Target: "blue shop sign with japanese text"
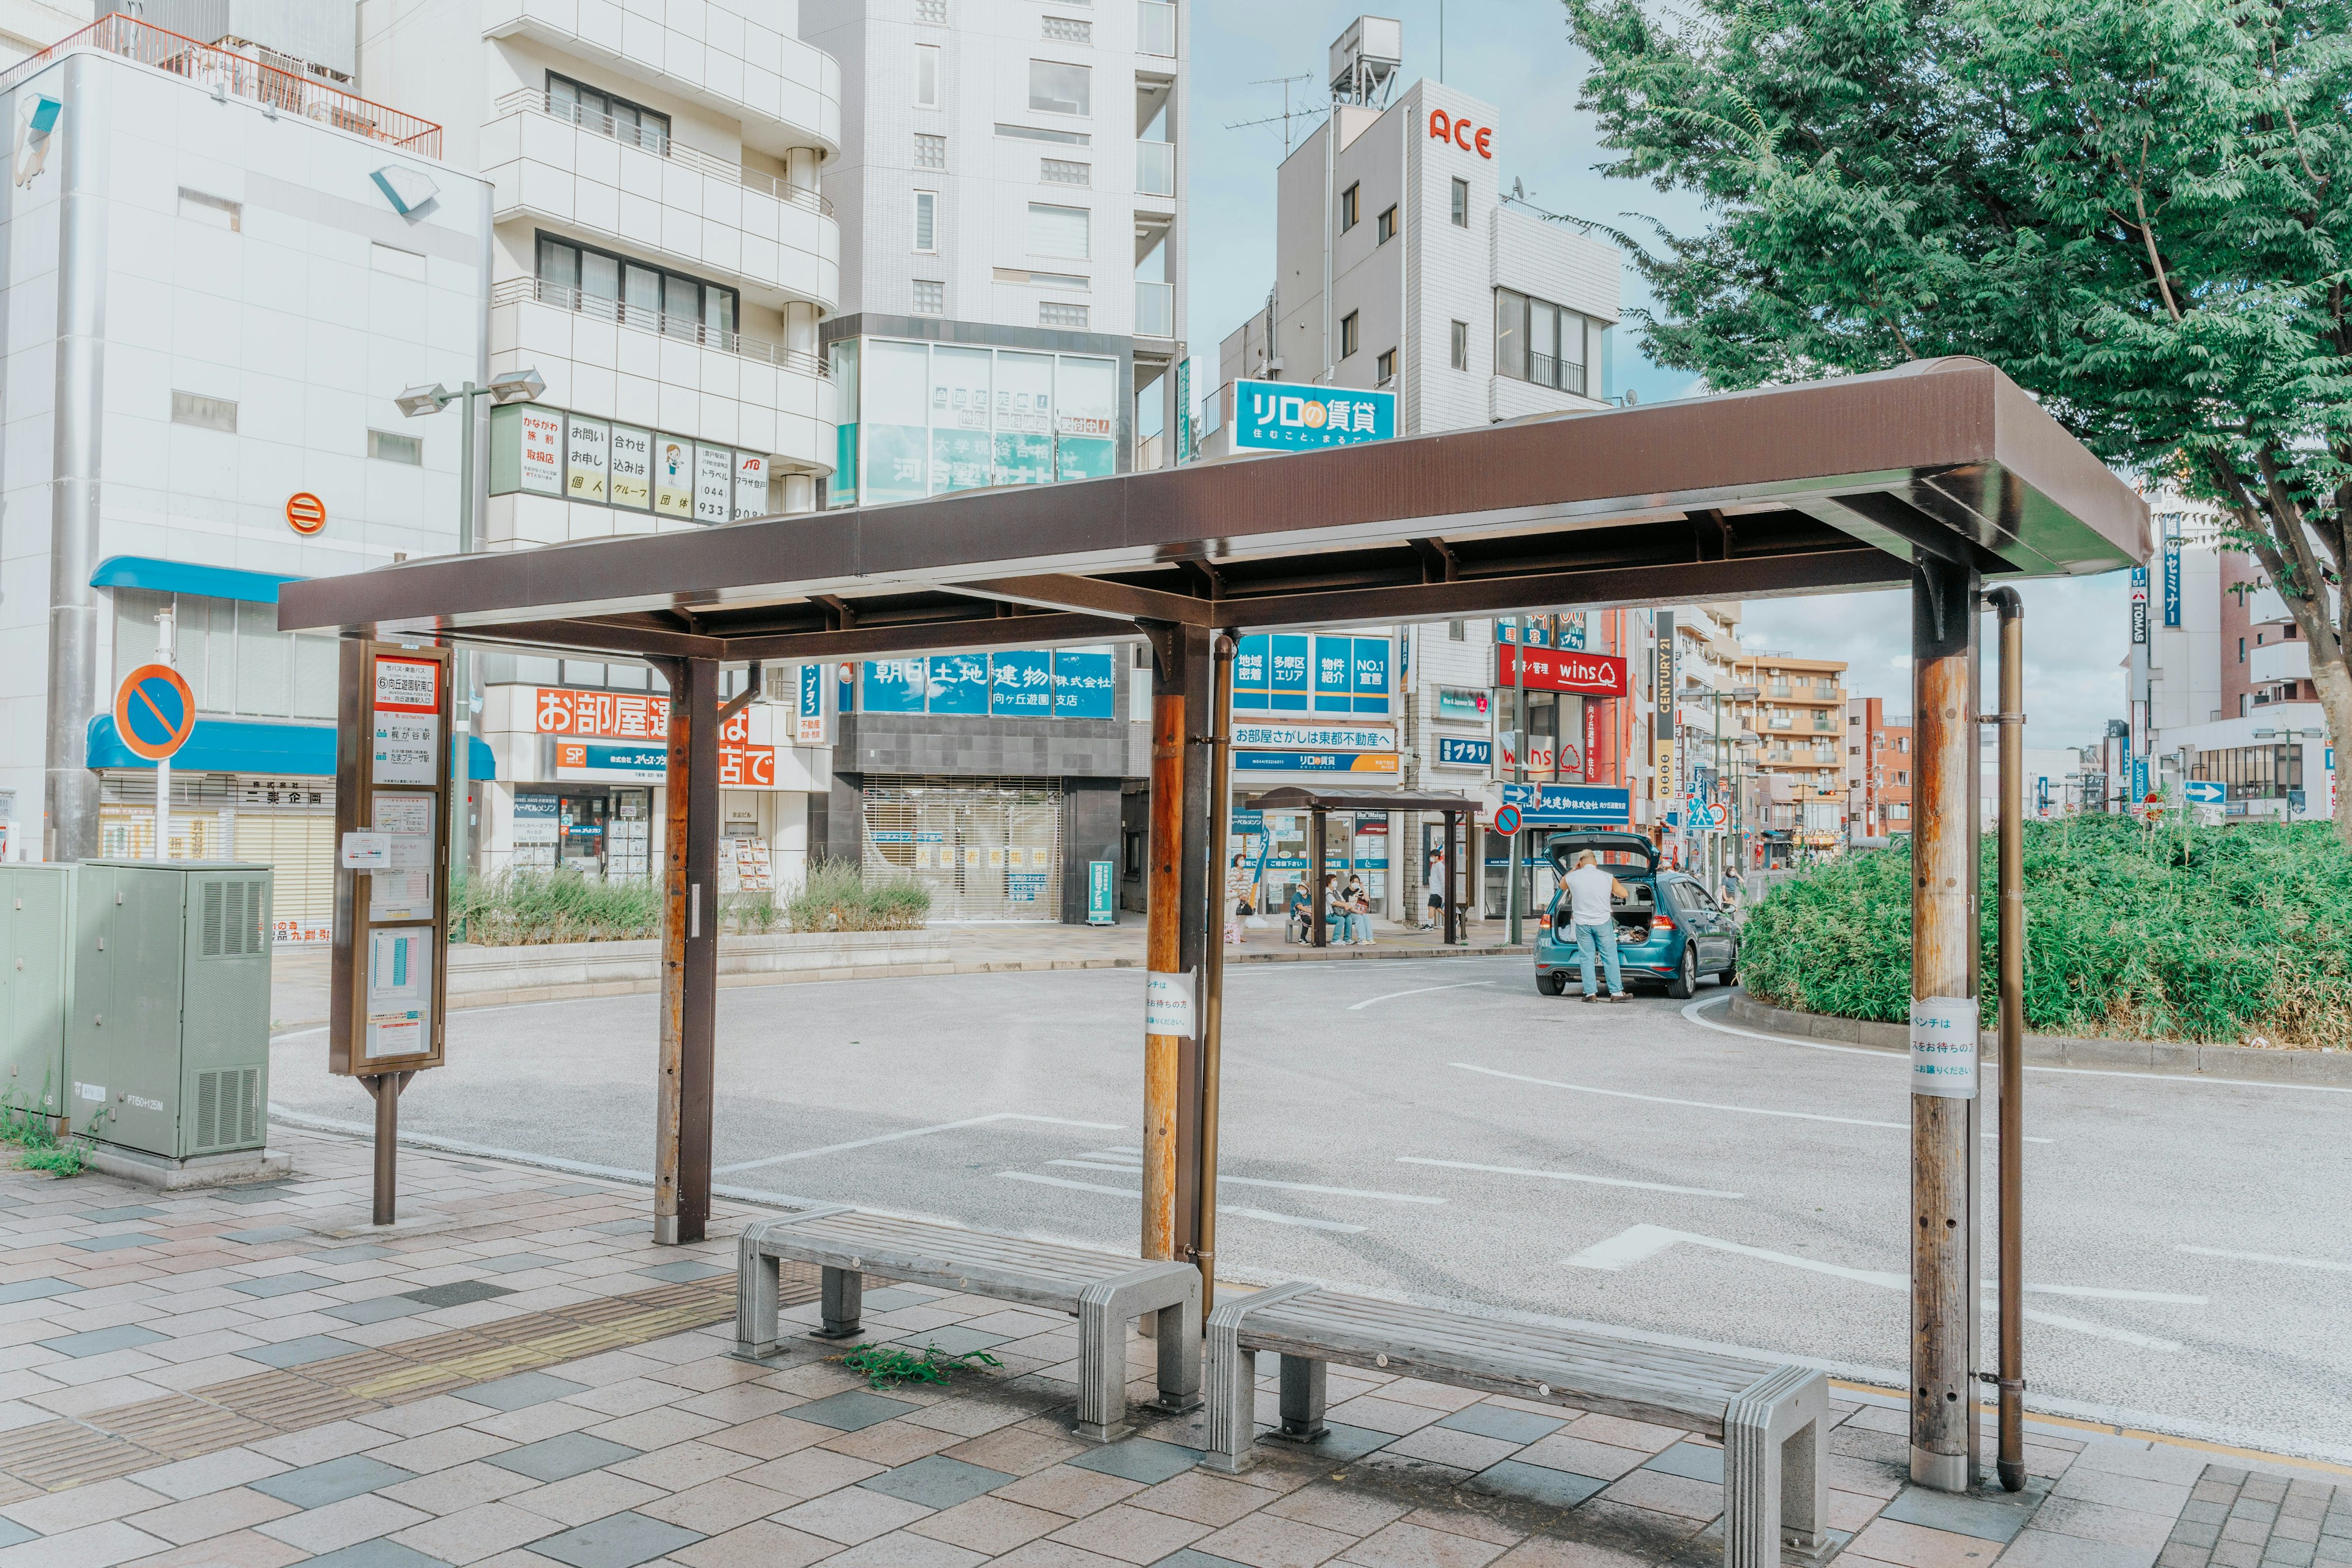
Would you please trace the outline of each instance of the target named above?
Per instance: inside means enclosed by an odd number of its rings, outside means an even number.
[[[1507,784],[1501,786],[1502,803],[1518,806],[1527,824],[1536,826],[1598,825],[1624,824],[1630,820],[1630,792],[1623,788],[1580,784]]]
[[[1281,451],[1308,450],[1392,438],[1396,431],[1396,398],[1394,393],[1332,387],[1303,387],[1297,384],[1242,380],[1235,382],[1233,438],[1236,448]]]
[[[1492,753],[1492,744],[1490,741],[1440,736],[1438,742],[1439,751],[1437,760],[1439,765],[1485,768],[1489,765]]]
[[[992,689],[991,712],[996,716],[1050,717],[1054,710],[1052,655],[1043,649],[994,654],[991,658]]]
[[[2168,628],[2181,627],[2182,580],[2182,541],[2177,536],[2163,540],[2163,626]]]
[[[1057,718],[1107,720],[1114,718],[1114,655],[1105,652],[1062,649],[1055,651],[1053,714]]]
[[[965,653],[932,656],[929,659],[929,711],[934,714],[984,716],[989,712],[990,693],[989,661],[985,654]]]
[[[1395,682],[1393,640],[1388,637],[1256,634],[1239,640],[1234,663],[1234,708],[1240,712],[1308,712],[1384,716],[1391,713]]]

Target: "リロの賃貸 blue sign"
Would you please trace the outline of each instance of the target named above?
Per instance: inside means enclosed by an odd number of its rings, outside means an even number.
[[[1391,438],[1395,435],[1396,398],[1393,393],[1332,387],[1302,387],[1297,384],[1241,380],[1234,383],[1233,436],[1235,447],[1264,450],[1307,450]]]

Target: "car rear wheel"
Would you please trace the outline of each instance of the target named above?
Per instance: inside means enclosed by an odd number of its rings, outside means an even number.
[[[1688,999],[1695,994],[1697,984],[1697,974],[1695,951],[1689,943],[1685,942],[1675,974],[1668,986],[1668,994],[1675,999]]]
[[[1567,978],[1565,972],[1555,972],[1548,973],[1539,973],[1536,978],[1537,988],[1540,994],[1554,996],[1561,995],[1565,993]]]
[[[1738,984],[1738,965],[1736,952],[1734,960],[1720,972],[1719,982],[1727,989]]]

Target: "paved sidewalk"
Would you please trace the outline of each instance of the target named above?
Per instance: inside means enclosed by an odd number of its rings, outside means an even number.
[[[365,1227],[366,1145],[292,1133],[296,1176],[268,1186],[158,1198],[111,1179],[0,1173],[0,1568],[638,1568],[957,1567],[991,1561],[1016,1568],[1310,1568],[1328,1562],[1370,1568],[1610,1568],[1720,1562],[1721,1450],[1673,1429],[1334,1368],[1328,1439],[1309,1448],[1275,1447],[1242,1479],[1195,1470],[1201,1417],[1159,1419],[1126,1443],[1095,1448],[1069,1436],[1077,1344],[1068,1318],[919,1289],[869,1286],[866,1321],[874,1337],[988,1352],[1003,1364],[940,1389],[867,1390],[835,1361],[840,1347],[799,1338],[764,1364],[732,1356],[731,1237],[749,1210],[723,1207],[707,1244],[652,1247],[644,1190],[404,1150],[406,1220],[390,1234]],[[1902,1408],[1893,1396],[1841,1387],[1830,1481],[1841,1563],[1944,1568],[2248,1568],[2352,1562],[2352,1493],[2332,1475],[2034,1422],[2026,1493],[1949,1498],[1906,1486]],[[787,1272],[787,1318],[813,1323],[813,1279]],[[1149,1342],[1129,1342],[1139,1396],[1152,1381]]]

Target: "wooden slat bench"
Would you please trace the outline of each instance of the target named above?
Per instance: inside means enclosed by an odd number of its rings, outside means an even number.
[[[1808,1555],[1822,1552],[1829,1542],[1822,1531],[1830,1408],[1827,1377],[1816,1371],[1652,1344],[1591,1330],[1574,1331],[1475,1317],[1342,1294],[1296,1281],[1221,1303],[1209,1321],[1207,1338],[1210,1451],[1203,1464],[1230,1474],[1245,1469],[1254,1458],[1256,1353],[1280,1354],[1280,1433],[1307,1441],[1324,1433],[1326,1366],[1333,1363],[1700,1432],[1721,1438],[1725,1448],[1725,1561],[1728,1568],[1773,1568],[1784,1544]]]
[[[778,1333],[778,1264],[783,1258],[816,1264],[822,1270],[822,1338],[841,1339],[860,1333],[863,1275],[1066,1311],[1078,1319],[1081,1368],[1077,1433],[1092,1440],[1109,1443],[1126,1435],[1126,1326],[1138,1316],[1155,1312],[1160,1410],[1180,1413],[1201,1404],[1201,1287],[1198,1268],[1181,1262],[1139,1262],[1134,1258],[827,1205],[747,1226],[739,1242],[738,1351],[753,1356],[772,1353]]]

